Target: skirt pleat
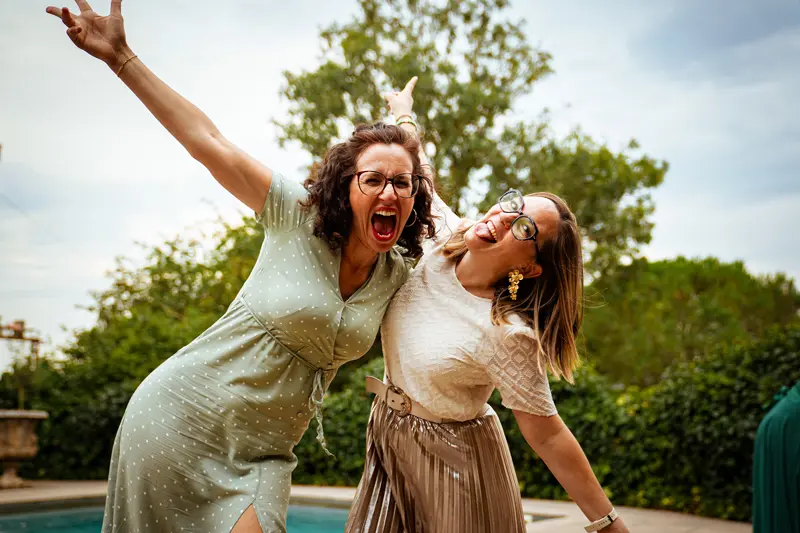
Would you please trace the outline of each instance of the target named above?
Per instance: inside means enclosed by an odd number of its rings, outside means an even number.
[[[364,473],[358,487],[345,530],[353,533],[525,533],[525,524],[519,488],[505,436],[497,416],[491,409],[484,415],[470,421],[437,424],[411,415],[400,416],[380,400],[374,400],[367,432],[367,452]]]

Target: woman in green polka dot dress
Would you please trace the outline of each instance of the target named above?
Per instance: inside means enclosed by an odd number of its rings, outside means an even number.
[[[420,256],[422,238],[432,236],[429,187],[422,182],[417,141],[399,127],[380,124],[359,127],[347,141],[331,147],[316,175],[302,186],[268,169],[227,141],[204,114],[161,81],[137,58],[126,44],[119,0],[112,1],[110,17],[99,17],[84,0],[78,0],[80,14],[52,7],[46,10],[62,19],[73,44],[107,63],[170,133],[228,190],[256,213],[266,234],[254,269],[225,315],[146,378],[131,398],[113,447],[103,533],[196,532],[272,533],[285,531],[291,473],[297,462],[292,450],[315,415],[318,419],[318,438],[324,447],[319,408],[326,388],[341,364],[361,356],[372,346],[389,300],[407,277],[406,261]]]

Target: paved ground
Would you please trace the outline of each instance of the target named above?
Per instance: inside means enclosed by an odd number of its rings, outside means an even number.
[[[701,518],[670,512],[625,508],[617,508],[633,533],[752,533],[752,527],[747,524]],[[0,514],[4,506],[15,505],[35,506],[37,503],[68,500],[84,500],[99,501],[104,497],[107,483],[96,481],[37,481],[27,488],[0,491]],[[556,517],[528,525],[528,533],[582,533],[586,520],[574,503],[526,499],[523,503],[526,513]],[[349,506],[355,489],[335,487],[292,486],[292,502],[299,504],[324,504],[336,506]]]

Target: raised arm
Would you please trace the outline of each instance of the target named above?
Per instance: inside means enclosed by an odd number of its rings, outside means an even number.
[[[75,0],[81,12],[75,15],[66,8],[47,7],[47,12],[60,18],[67,28],[67,35],[77,47],[106,63],[134,93],[165,128],[184,146],[191,156],[205,166],[222,186],[255,212],[260,212],[265,202],[272,180],[272,171],[254,159],[227,140],[205,114],[162,81],[140,61],[127,44],[121,10],[121,0],[112,0],[110,16],[101,16],[94,12],[86,0]]]
[[[403,90],[399,91],[388,92],[383,95],[386,101],[390,111],[394,116],[398,120],[405,116],[412,117],[413,99],[413,91],[419,77],[414,76],[407,84]],[[418,154],[424,172],[433,184],[434,175],[424,150],[417,127],[413,123],[405,122],[399,126],[420,140],[419,150]]]
[[[425,154],[422,141],[420,142],[418,155],[422,166],[422,170],[429,179],[434,188],[432,195],[433,200],[432,211],[436,228],[436,235],[430,242],[445,243],[453,233],[465,223],[439,196],[436,192],[434,178],[435,174]],[[391,113],[399,120],[406,116],[410,118],[412,114],[413,102],[413,93],[418,77],[414,76],[407,84],[402,91],[395,91],[384,93],[383,96]],[[415,124],[406,121],[399,126],[419,139],[419,133]]]

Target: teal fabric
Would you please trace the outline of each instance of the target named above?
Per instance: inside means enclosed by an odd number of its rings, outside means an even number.
[[[291,476],[297,460],[292,451],[315,414],[321,420],[319,408],[325,391],[339,366],[364,354],[373,343],[390,298],[408,276],[404,260],[396,249],[380,256],[367,283],[344,302],[338,287],[340,255],[312,234],[313,214],[297,206],[306,196],[306,189],[275,174],[263,211],[257,216],[266,233],[255,267],[226,314],[199,337],[164,362],[146,378],[131,398],[114,443],[103,532],[228,532],[248,506],[253,504],[264,532],[284,532]],[[320,424],[318,438],[324,444]]]
[[[800,381],[768,412],[758,428],[755,444],[753,479],[753,519],[754,533],[800,533]]]

